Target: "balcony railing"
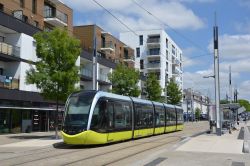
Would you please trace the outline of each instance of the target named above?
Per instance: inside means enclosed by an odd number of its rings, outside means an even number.
[[[83,68],[80,70],[81,75],[89,77],[92,77],[92,73],[93,74],[91,70]]]
[[[66,25],[68,22],[68,16],[64,13],[61,12],[57,10],[53,11],[52,9],[47,9],[45,10],[44,11],[44,18],[56,18],[65,23]]]
[[[12,56],[19,57],[20,57],[20,47],[15,46],[8,44],[4,42],[0,42],[0,53]]]
[[[113,42],[109,41],[111,42],[108,42],[102,43],[101,48],[101,50],[107,50],[114,51],[115,48]]]
[[[28,16],[24,15],[22,10],[11,10],[7,8],[4,6],[0,11],[1,12],[2,12],[15,18],[23,22],[31,25],[40,29],[42,29],[42,27],[37,23],[39,22],[35,22],[35,21],[28,18]]]
[[[147,41],[148,44],[156,43],[160,43],[160,38],[148,38]]]
[[[148,63],[147,66],[147,68],[160,68],[160,63]]]
[[[134,61],[135,59],[135,57],[133,56],[124,56],[124,60],[127,61]]]
[[[147,55],[149,56],[153,56],[156,55],[160,56],[161,52],[160,54],[160,51],[147,51]]]
[[[99,77],[99,79],[98,80],[110,83],[110,79],[109,81],[108,76],[107,74],[101,74],[100,72]]]
[[[15,89],[19,89],[19,79],[16,79],[12,77],[1,75],[0,76],[0,88]]]

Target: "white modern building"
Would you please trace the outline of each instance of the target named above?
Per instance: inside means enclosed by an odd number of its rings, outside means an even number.
[[[163,90],[172,77],[182,91],[183,87],[182,64],[182,51],[174,41],[170,37],[164,30],[160,29],[158,30],[154,30],[136,31],[137,36],[131,32],[126,32],[120,33],[120,40],[132,48],[136,51],[135,56],[135,68],[139,69],[141,73],[145,75],[152,72],[156,74],[162,88]],[[162,96],[165,96],[164,92],[162,90]],[[142,92],[143,90],[143,83],[142,85]]]

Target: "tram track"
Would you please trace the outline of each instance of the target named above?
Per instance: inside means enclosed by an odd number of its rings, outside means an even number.
[[[140,154],[146,151],[157,148],[164,145],[164,144],[168,144],[177,141],[181,141],[183,138],[197,136],[197,131],[204,133],[204,128],[197,128],[195,133],[193,132],[189,132],[193,130],[193,127],[188,127],[187,130],[154,136],[146,137],[140,139],[130,140],[123,142],[106,145],[96,146],[71,146],[67,145],[59,147],[54,148],[52,147],[48,147],[39,149],[29,150],[20,153],[24,155],[20,155],[9,158],[3,159],[0,160],[1,165],[24,165],[29,164],[27,165],[32,165],[43,160],[49,164],[53,163],[57,165],[70,165],[79,163],[91,160],[95,161],[98,157],[102,158],[106,155],[110,155],[117,154],[117,152],[134,151],[134,153],[127,155],[121,156],[111,161],[106,162],[104,165],[112,164],[117,162],[131,157],[134,155]],[[68,158],[68,160],[64,160],[64,162],[58,163],[54,160],[59,160],[62,158]],[[150,147],[143,149],[142,145],[147,145]],[[67,151],[58,151],[58,149],[67,149]],[[80,159],[77,157],[85,155],[86,157]],[[140,151],[133,150],[132,148],[141,149]],[[23,153],[29,152],[29,154],[25,154]],[[66,164],[65,161],[70,161]],[[170,141],[169,139],[175,139]],[[113,150],[109,149],[112,147]],[[87,152],[90,150],[90,153]]]
[[[13,164],[13,166],[21,165],[30,163],[43,160],[45,159],[48,160],[48,159],[62,156],[67,155],[70,153],[71,155],[82,151],[84,149],[79,149],[81,150],[69,151],[68,151],[64,153],[56,154],[52,156],[47,156],[40,158],[19,163]],[[114,150],[104,152],[94,155],[87,157],[83,159],[80,160],[86,160],[94,158],[108,154],[116,152],[127,149],[140,146],[141,145],[152,143],[152,142],[141,142],[140,144],[140,142],[135,145],[134,144],[129,146],[127,146],[123,148],[118,148]],[[166,137],[164,137],[163,138],[152,140],[155,141],[153,142],[158,141],[166,139]],[[169,136],[171,137],[167,137],[167,138],[174,137],[180,137],[178,136]],[[100,146],[103,147],[108,147],[112,145],[108,145],[106,146]],[[142,139],[137,139],[134,141],[138,140],[138,141]],[[62,165],[67,165],[68,163],[64,164]],[[43,152],[40,154],[45,153],[47,152]],[[88,148],[88,149],[92,149],[90,148],[92,147]],[[23,156],[18,156],[21,157]],[[150,138],[149,136],[148,138]],[[115,143],[114,145],[116,145]]]
[[[170,141],[165,142],[158,145],[157,146],[153,145],[153,147],[147,148],[143,150],[130,154],[121,158],[119,158],[110,162],[103,164],[101,165],[105,165],[104,166],[112,164],[117,162],[128,158],[133,156],[144,152],[150,150],[154,149],[166,144],[178,141],[179,140],[181,139],[178,136],[177,139]],[[61,166],[66,166],[74,164],[81,162],[85,160],[93,159],[97,157],[104,156],[110,153],[104,153],[106,154],[102,154],[93,156],[86,158],[81,159],[71,162],[64,164]],[[139,145],[141,145],[143,144],[143,146],[145,146],[144,144],[146,143],[143,143]],[[153,144],[150,142],[148,142],[148,144]],[[127,150],[127,148],[125,149],[121,149],[123,150]],[[135,146],[132,147],[135,148]],[[112,153],[114,152],[109,152]]]

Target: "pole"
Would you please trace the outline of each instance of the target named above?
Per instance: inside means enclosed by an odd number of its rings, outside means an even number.
[[[229,99],[230,97],[229,101],[231,105],[232,102],[232,90],[231,77],[231,64],[229,67]]]
[[[97,75],[97,71],[96,56],[96,25],[94,25],[93,40],[93,60],[92,58],[93,67],[92,69],[93,73],[92,75],[94,76],[92,76],[93,88],[91,89],[96,90],[97,90],[97,85],[96,87],[97,81],[97,77],[96,79]]]
[[[214,28],[214,62],[215,86],[215,95],[216,113],[216,132],[218,136],[221,136],[221,126],[222,128],[221,119],[220,102],[220,97],[219,74],[219,60],[218,43],[218,26],[215,25]]]

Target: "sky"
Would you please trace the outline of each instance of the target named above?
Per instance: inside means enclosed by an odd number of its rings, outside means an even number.
[[[213,27],[215,23],[215,11],[216,13],[216,23],[219,28],[219,46],[220,68],[220,87],[221,99],[225,99],[227,93],[229,96],[229,67],[231,64],[232,76],[232,89],[238,88],[238,98],[250,100],[250,0],[96,0],[130,28],[133,30],[160,29],[161,28],[165,30],[183,51],[183,83],[184,88],[191,88],[211,98],[214,98],[214,78],[204,78],[202,76],[213,75]],[[73,25],[97,24],[106,31],[110,32],[119,39],[119,32],[129,31],[125,27],[116,20],[107,12],[91,0],[61,0],[67,5],[73,9]],[[137,4],[149,11],[153,16],[141,9]],[[158,17],[159,21],[152,16]]]

